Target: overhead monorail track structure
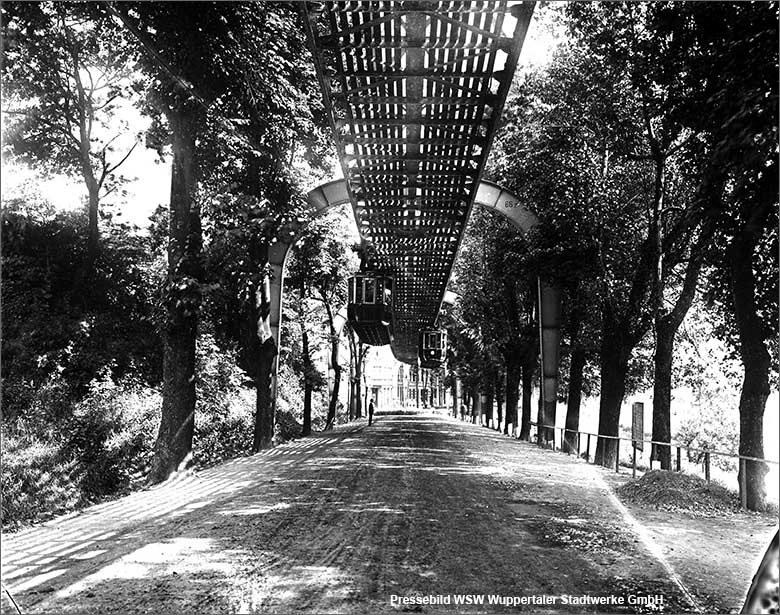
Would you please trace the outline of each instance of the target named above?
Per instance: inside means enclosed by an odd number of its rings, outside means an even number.
[[[305,3],[308,34],[348,191],[369,268],[391,276],[395,281],[393,354],[403,362],[417,364],[419,331],[434,325],[480,181],[485,162],[513,76],[533,10],[533,3],[498,1],[362,0]]]

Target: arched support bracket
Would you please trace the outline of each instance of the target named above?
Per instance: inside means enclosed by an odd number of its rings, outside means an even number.
[[[277,352],[272,369],[272,398],[275,404],[277,389],[279,361],[278,353],[282,320],[283,284],[284,271],[291,247],[297,240],[306,223],[293,228],[284,241],[280,240],[269,247],[268,256],[268,263],[271,275],[270,284],[270,307],[268,316],[271,335],[274,341]],[[307,196],[307,221],[311,221],[332,209],[350,202],[346,182],[342,180],[336,180],[320,186],[310,191]],[[345,319],[339,311],[336,326],[338,331],[342,329]]]
[[[542,424],[554,425],[557,394],[559,361],[561,298],[560,290],[552,284],[540,279],[538,283],[538,304],[540,336],[540,351],[542,368],[541,387],[543,410]],[[481,181],[477,189],[474,204],[496,211],[502,214],[524,234],[539,224],[539,218],[510,192],[491,182]],[[303,226],[299,226],[287,241],[278,241],[269,248],[269,265],[271,269],[269,322],[272,335],[277,349],[279,348],[282,307],[284,269],[290,248],[295,243]],[[336,207],[350,203],[349,193],[346,181],[342,179],[329,182],[310,191],[307,196],[307,211],[309,219],[313,219]],[[278,353],[273,366],[272,394],[275,402],[277,390]],[[553,438],[551,430],[543,430],[539,433],[545,441]]]
[[[526,233],[540,223],[539,219],[532,211],[525,207],[519,199],[510,192],[491,182],[481,180],[476,193],[474,204],[499,212],[512,222],[522,233]]]

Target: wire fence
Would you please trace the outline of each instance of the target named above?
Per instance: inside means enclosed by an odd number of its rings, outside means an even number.
[[[739,492],[742,506],[746,508],[746,463],[751,462],[759,462],[780,468],[780,461],[741,455],[735,453],[681,444],[644,439],[639,440],[629,437],[600,435],[595,433],[541,424],[531,422],[536,431],[532,436],[539,445],[569,453],[574,453],[590,462],[594,460],[596,448],[599,438],[617,441],[617,453],[615,457],[615,471],[620,472],[620,466],[632,468],[632,476],[636,477],[637,470],[653,470],[652,444],[670,448],[673,470],[678,472],[685,471],[703,475],[707,482],[711,482],[713,475],[722,480],[729,475],[733,477],[734,469],[738,469]],[[629,443],[624,445],[621,451],[621,443]],[[737,460],[730,464],[727,460]],[[627,451],[628,458],[622,454]],[[686,452],[683,458],[682,450]]]

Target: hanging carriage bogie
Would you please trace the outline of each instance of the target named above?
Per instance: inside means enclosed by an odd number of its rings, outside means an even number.
[[[393,279],[389,276],[380,273],[370,272],[361,272],[349,278],[348,283],[348,303],[347,310],[348,320],[360,339],[366,344],[375,345],[389,344],[392,340],[392,328],[393,316],[392,309]]]
[[[437,368],[442,366],[446,360],[447,346],[447,331],[444,329],[428,328],[420,331],[418,353],[421,367],[428,368]]]

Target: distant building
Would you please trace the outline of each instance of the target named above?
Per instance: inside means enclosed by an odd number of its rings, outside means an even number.
[[[388,347],[374,348],[366,357],[365,372],[366,393],[377,402],[377,410],[406,407],[443,407],[449,405],[449,394],[443,384],[444,370],[419,370],[417,366],[412,366],[401,363],[393,357]]]

